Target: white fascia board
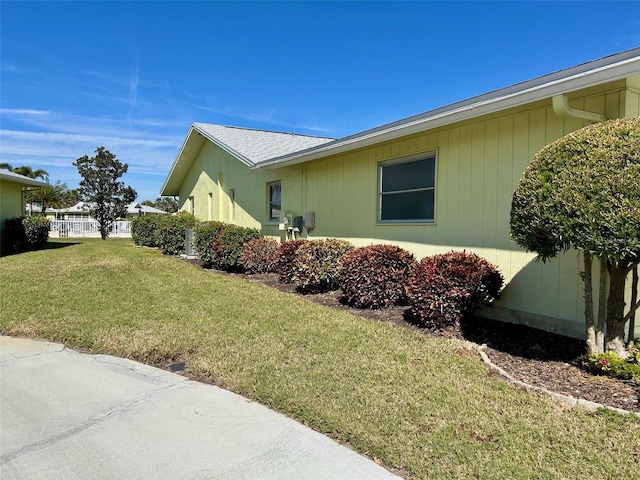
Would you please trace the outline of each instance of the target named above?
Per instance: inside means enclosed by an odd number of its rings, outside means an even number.
[[[183,156],[188,145],[192,137],[194,130],[194,125],[192,124],[189,129],[178,154],[175,159],[173,163],[169,173],[160,191],[160,196],[173,195],[165,193],[169,185],[168,185],[173,176],[180,161]]]
[[[517,92],[465,105],[422,118],[392,126],[386,129],[374,129],[368,134],[366,133],[318,147],[307,153],[296,154],[262,163],[254,168],[259,169],[277,168],[306,162],[364,147],[439,127],[531,103],[558,95],[589,87],[622,79],[640,73],[640,57],[634,58],[584,72]]]

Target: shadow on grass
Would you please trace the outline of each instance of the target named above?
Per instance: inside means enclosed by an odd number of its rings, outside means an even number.
[[[48,242],[44,247],[32,250],[20,251],[6,251],[3,247],[0,251],[0,257],[6,257],[26,253],[31,251],[46,250],[53,250],[57,249],[64,248],[80,244],[82,242]]]
[[[47,250],[52,250],[57,249],[64,248],[76,245],[78,245],[82,242],[77,242],[68,241],[64,242],[48,242],[46,246],[42,249]]]

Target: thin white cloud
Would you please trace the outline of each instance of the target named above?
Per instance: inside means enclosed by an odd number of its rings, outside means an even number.
[[[0,114],[6,115],[25,116],[44,116],[49,115],[53,112],[46,110],[42,110],[22,108],[0,108]]]

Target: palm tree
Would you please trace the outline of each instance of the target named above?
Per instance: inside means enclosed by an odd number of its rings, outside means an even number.
[[[13,172],[24,176],[30,178],[35,179],[40,178],[43,180],[47,181],[49,175],[47,171],[43,169],[38,169],[34,171],[31,166],[20,166],[22,167],[17,167],[12,170]],[[7,165],[9,164],[4,164]]]
[[[58,180],[55,184],[47,187],[43,187],[38,189],[29,191],[26,196],[27,201],[31,203],[36,203],[40,205],[41,209],[41,215],[45,217],[45,213],[48,208],[62,208],[66,207],[66,200],[67,188],[66,183],[62,183]]]

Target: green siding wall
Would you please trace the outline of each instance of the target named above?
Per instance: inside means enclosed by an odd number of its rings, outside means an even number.
[[[500,319],[519,322],[578,337],[583,336],[584,307],[581,281],[579,275],[581,261],[577,252],[568,252],[545,264],[535,261],[535,255],[524,251],[509,239],[509,216],[512,194],[524,170],[535,153],[546,144],[585,125],[580,119],[558,117],[547,100],[443,128],[430,131],[301,165],[271,170],[251,170],[210,143],[203,148],[181,190],[181,203],[190,195],[196,198],[195,214],[202,219],[219,219],[248,226],[262,227],[265,234],[280,236],[276,225],[265,224],[267,205],[266,183],[277,180],[282,182],[283,210],[297,216],[313,210],[316,215],[316,229],[302,234],[311,238],[340,237],[361,245],[384,242],[397,244],[411,251],[419,258],[456,249],[472,251],[497,265],[505,277],[506,285],[503,296],[494,309],[486,310],[484,314]],[[437,153],[436,176],[436,218],[433,224],[385,224],[377,221],[379,162],[433,151]],[[609,118],[638,114],[640,107],[640,91],[621,81],[569,95],[571,107],[607,114]],[[206,211],[207,197],[212,193],[213,203],[226,200],[219,193],[218,172],[223,172],[223,190],[234,189],[237,204],[235,218],[228,219],[223,208],[217,218]]]
[[[216,220],[254,228],[261,228],[266,235],[281,237],[277,223],[268,223],[268,196],[267,183],[281,180],[283,189],[282,200],[283,209],[297,215],[301,215],[302,190],[301,166],[269,171],[251,171],[248,167],[214,144],[206,142],[197,156],[180,189],[180,210],[190,210],[189,198],[193,198],[194,203],[193,212],[201,221]]]
[[[17,183],[4,180],[0,180],[0,232],[2,231],[4,222],[5,219],[10,218],[19,217],[24,215],[24,209],[22,185]]]

